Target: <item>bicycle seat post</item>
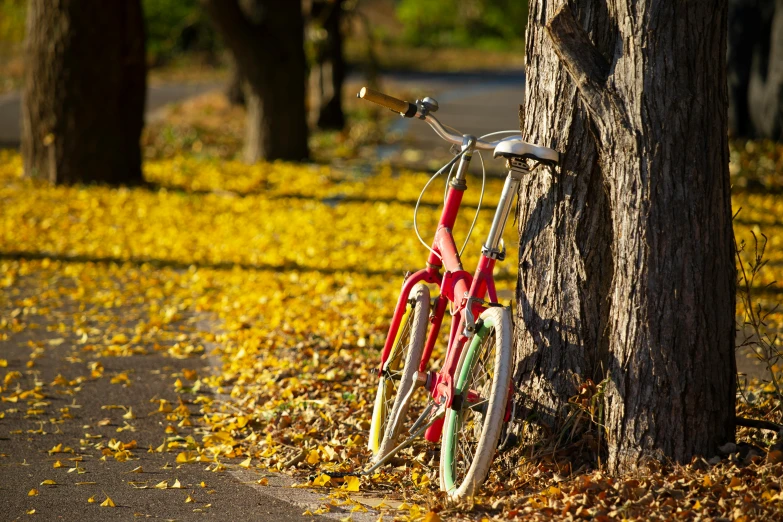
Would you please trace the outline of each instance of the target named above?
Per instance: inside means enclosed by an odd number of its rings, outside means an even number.
[[[513,200],[517,193],[523,177],[530,172],[529,168],[525,161],[516,159],[511,159],[507,161],[508,173],[491,227],[488,237],[482,248],[482,254],[492,259],[501,260],[505,257],[505,249],[500,249],[500,244],[506,223],[512,208]]]

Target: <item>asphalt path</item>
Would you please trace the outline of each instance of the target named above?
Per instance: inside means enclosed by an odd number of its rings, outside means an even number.
[[[380,75],[380,81],[384,89],[393,94],[403,91],[420,98],[427,96],[437,97],[441,107],[437,115],[444,122],[464,132],[479,135],[498,130],[517,129],[518,107],[523,95],[524,74],[521,70],[504,72],[465,72],[443,73],[391,72]],[[156,117],[158,110],[170,104],[224,87],[222,82],[204,82],[200,83],[167,83],[148,86],[146,106],[146,117],[148,121]],[[21,95],[18,91],[0,95],[0,148],[14,148],[19,146],[20,137]],[[434,149],[438,152],[448,151],[449,147],[421,122],[401,119],[391,131],[405,134],[405,146],[422,149]],[[347,80],[348,88],[362,85],[364,81],[360,74],[350,74]]]
[[[19,306],[24,294],[12,298],[8,289],[0,298],[0,317],[26,326],[23,330],[1,329],[0,356],[8,365],[0,371],[3,377],[15,371],[21,375],[6,384],[0,408],[0,520],[27,520],[32,513],[42,520],[133,520],[140,517],[173,520],[209,519],[213,520],[306,521],[321,517],[303,516],[305,509],[319,506],[311,497],[295,503],[297,491],[287,488],[293,498],[281,501],[280,494],[258,484],[264,472],[250,469],[239,475],[231,472],[239,463],[224,459],[227,469],[221,473],[207,470],[208,463],[177,464],[176,457],[180,449],[164,452],[148,451],[166,442],[166,427],[172,424],[180,437],[194,434],[166,419],[158,401],[164,398],[176,407],[179,401],[173,387],[174,375],[186,368],[205,375],[212,371],[209,358],[180,359],[165,357],[150,346],[147,354],[124,357],[94,357],[73,333],[74,318],[80,318],[80,328],[100,334],[108,320],[137,321],[144,317],[142,309],[125,308],[107,313],[98,309],[76,310],[74,303],[54,306],[38,312]],[[136,442],[127,461],[117,461],[112,450],[105,456],[100,447],[108,447],[113,439],[126,443]],[[88,376],[80,386],[54,385],[58,375],[70,380]],[[103,377],[90,379],[91,363],[101,362]],[[40,396],[21,396],[13,391],[32,390],[38,387]],[[26,292],[46,289],[36,282],[29,282]],[[155,488],[164,481],[171,487],[178,480],[181,488]],[[112,377],[125,373],[129,381],[112,382]],[[100,506],[109,497],[117,507]],[[187,404],[196,419],[197,405]],[[38,353],[30,367],[31,353]],[[182,327],[193,320],[185,318]]]
[[[463,134],[470,134],[478,137],[492,132],[509,130],[519,132],[519,106],[524,100],[524,72],[519,70],[503,72],[420,74],[390,74],[382,77],[383,88],[393,95],[398,91],[404,91],[419,99],[429,96],[437,100],[439,108],[435,115],[441,122],[452,127]],[[430,127],[419,120],[401,118],[392,125],[390,132],[404,135],[402,146],[422,150],[440,157],[452,147],[435,134]]]
[[[174,83],[149,86],[147,94],[145,116],[148,121],[155,118],[158,110],[169,104],[221,88],[224,83],[214,82],[204,82],[200,83]],[[0,95],[0,148],[17,148],[20,142],[21,92],[15,91]]]

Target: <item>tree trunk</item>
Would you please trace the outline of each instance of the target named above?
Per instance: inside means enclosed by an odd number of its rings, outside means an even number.
[[[565,153],[562,172],[541,174],[529,183],[543,187],[522,192],[522,207],[541,208],[536,220],[521,214],[522,237],[519,300],[519,346],[522,357],[542,362],[532,367],[522,359],[521,382],[533,384],[532,395],[542,409],[565,403],[568,378],[606,377],[606,419],[610,471],[624,471],[643,464],[648,458],[686,460],[697,454],[712,454],[719,444],[733,439],[735,386],[734,337],[735,279],[728,166],[726,60],[726,0],[669,3],[658,0],[619,0],[580,4],[577,21],[567,4],[533,1],[528,27],[528,78],[526,139],[553,147]],[[584,109],[589,115],[590,134],[584,128]],[[577,85],[578,107],[574,107],[573,84]],[[551,243],[535,251],[532,243]]]
[[[221,33],[246,81],[245,96],[248,110],[245,152],[245,159],[249,164],[265,159],[303,160],[308,157],[305,93],[306,64],[303,43],[303,19],[300,2],[277,2],[270,0],[256,0],[240,4],[237,0],[202,0]]]
[[[523,182],[520,193],[519,222],[520,242],[516,324],[525,326],[517,329],[516,344],[517,371],[515,378],[521,392],[517,402],[522,401],[529,416],[539,419],[539,423],[554,429],[562,422],[568,399],[576,393],[578,384],[588,378],[598,382],[602,379],[602,365],[607,363],[608,344],[604,336],[608,314],[607,295],[612,273],[610,220],[606,193],[598,162],[598,156],[586,111],[577,101],[577,90],[552,51],[544,26],[555,6],[544,12],[543,2],[530,2],[526,49],[534,50],[526,55],[526,100],[521,114],[529,114],[521,123],[523,134],[529,142],[544,144],[562,152],[563,163],[556,173],[541,170]],[[584,3],[579,15],[593,24],[593,42],[607,52],[612,49],[614,31],[608,28],[606,11],[598,0]]]
[[[752,67],[748,90],[748,101],[750,105],[750,114],[756,136],[776,140],[783,140],[783,0],[777,0],[774,4],[768,32],[762,36],[759,50],[752,56]]]
[[[28,5],[25,76],[22,101],[22,152],[26,175],[48,179],[54,183],[102,182],[112,184],[137,184],[142,182],[140,136],[143,125],[146,83],[145,43],[142,11],[139,0],[128,1],[109,8],[100,0],[65,0],[55,3],[43,0],[32,0]]]
[[[345,124],[345,119],[342,106],[342,87],[345,75],[345,62],[343,56],[343,38],[341,28],[343,0],[316,0],[312,2],[311,21],[316,27],[323,29],[323,33],[316,41],[316,65],[310,73],[315,76],[318,98],[318,112],[317,126],[322,129],[342,129]]]
[[[729,0],[728,77],[730,104],[729,127],[734,137],[783,139],[783,0]]]
[[[235,63],[231,69],[229,81],[226,86],[225,94],[230,104],[237,106],[245,106],[246,104],[244,89],[245,89],[244,80],[241,70]]]

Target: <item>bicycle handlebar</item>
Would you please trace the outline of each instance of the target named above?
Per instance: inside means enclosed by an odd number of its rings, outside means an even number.
[[[367,100],[387,108],[406,117],[412,117],[416,114],[417,110],[416,106],[410,102],[404,101],[366,87],[362,87],[356,97]]]
[[[421,103],[417,100],[416,104],[401,100],[366,87],[362,87],[356,97],[367,100],[387,108],[407,118],[418,117],[427,122],[439,137],[450,143],[464,146],[466,137],[447,130],[431,113],[437,110],[437,102],[426,97]],[[495,156],[513,156],[530,157],[550,164],[559,162],[559,153],[549,148],[526,143],[521,140],[521,136],[512,136],[494,141],[488,141],[476,139],[474,147],[481,150],[494,150],[503,142],[507,142],[499,150],[495,150]],[[520,142],[515,146],[511,145],[511,141]]]

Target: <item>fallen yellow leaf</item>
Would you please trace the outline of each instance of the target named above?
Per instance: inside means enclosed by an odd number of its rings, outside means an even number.
[[[176,462],[181,464],[182,463],[192,463],[196,461],[196,456],[197,456],[194,452],[188,451],[183,451],[178,454],[176,458]]]
[[[360,479],[355,476],[348,476],[344,478],[344,483],[341,489],[345,489],[350,492],[358,492],[360,489]]]
[[[318,486],[324,486],[330,483],[331,479],[330,475],[322,474],[319,476],[314,480],[313,481],[313,485]]]
[[[308,464],[313,465],[317,464],[320,460],[320,458],[317,450],[314,449],[309,452],[307,457],[306,460]]]

